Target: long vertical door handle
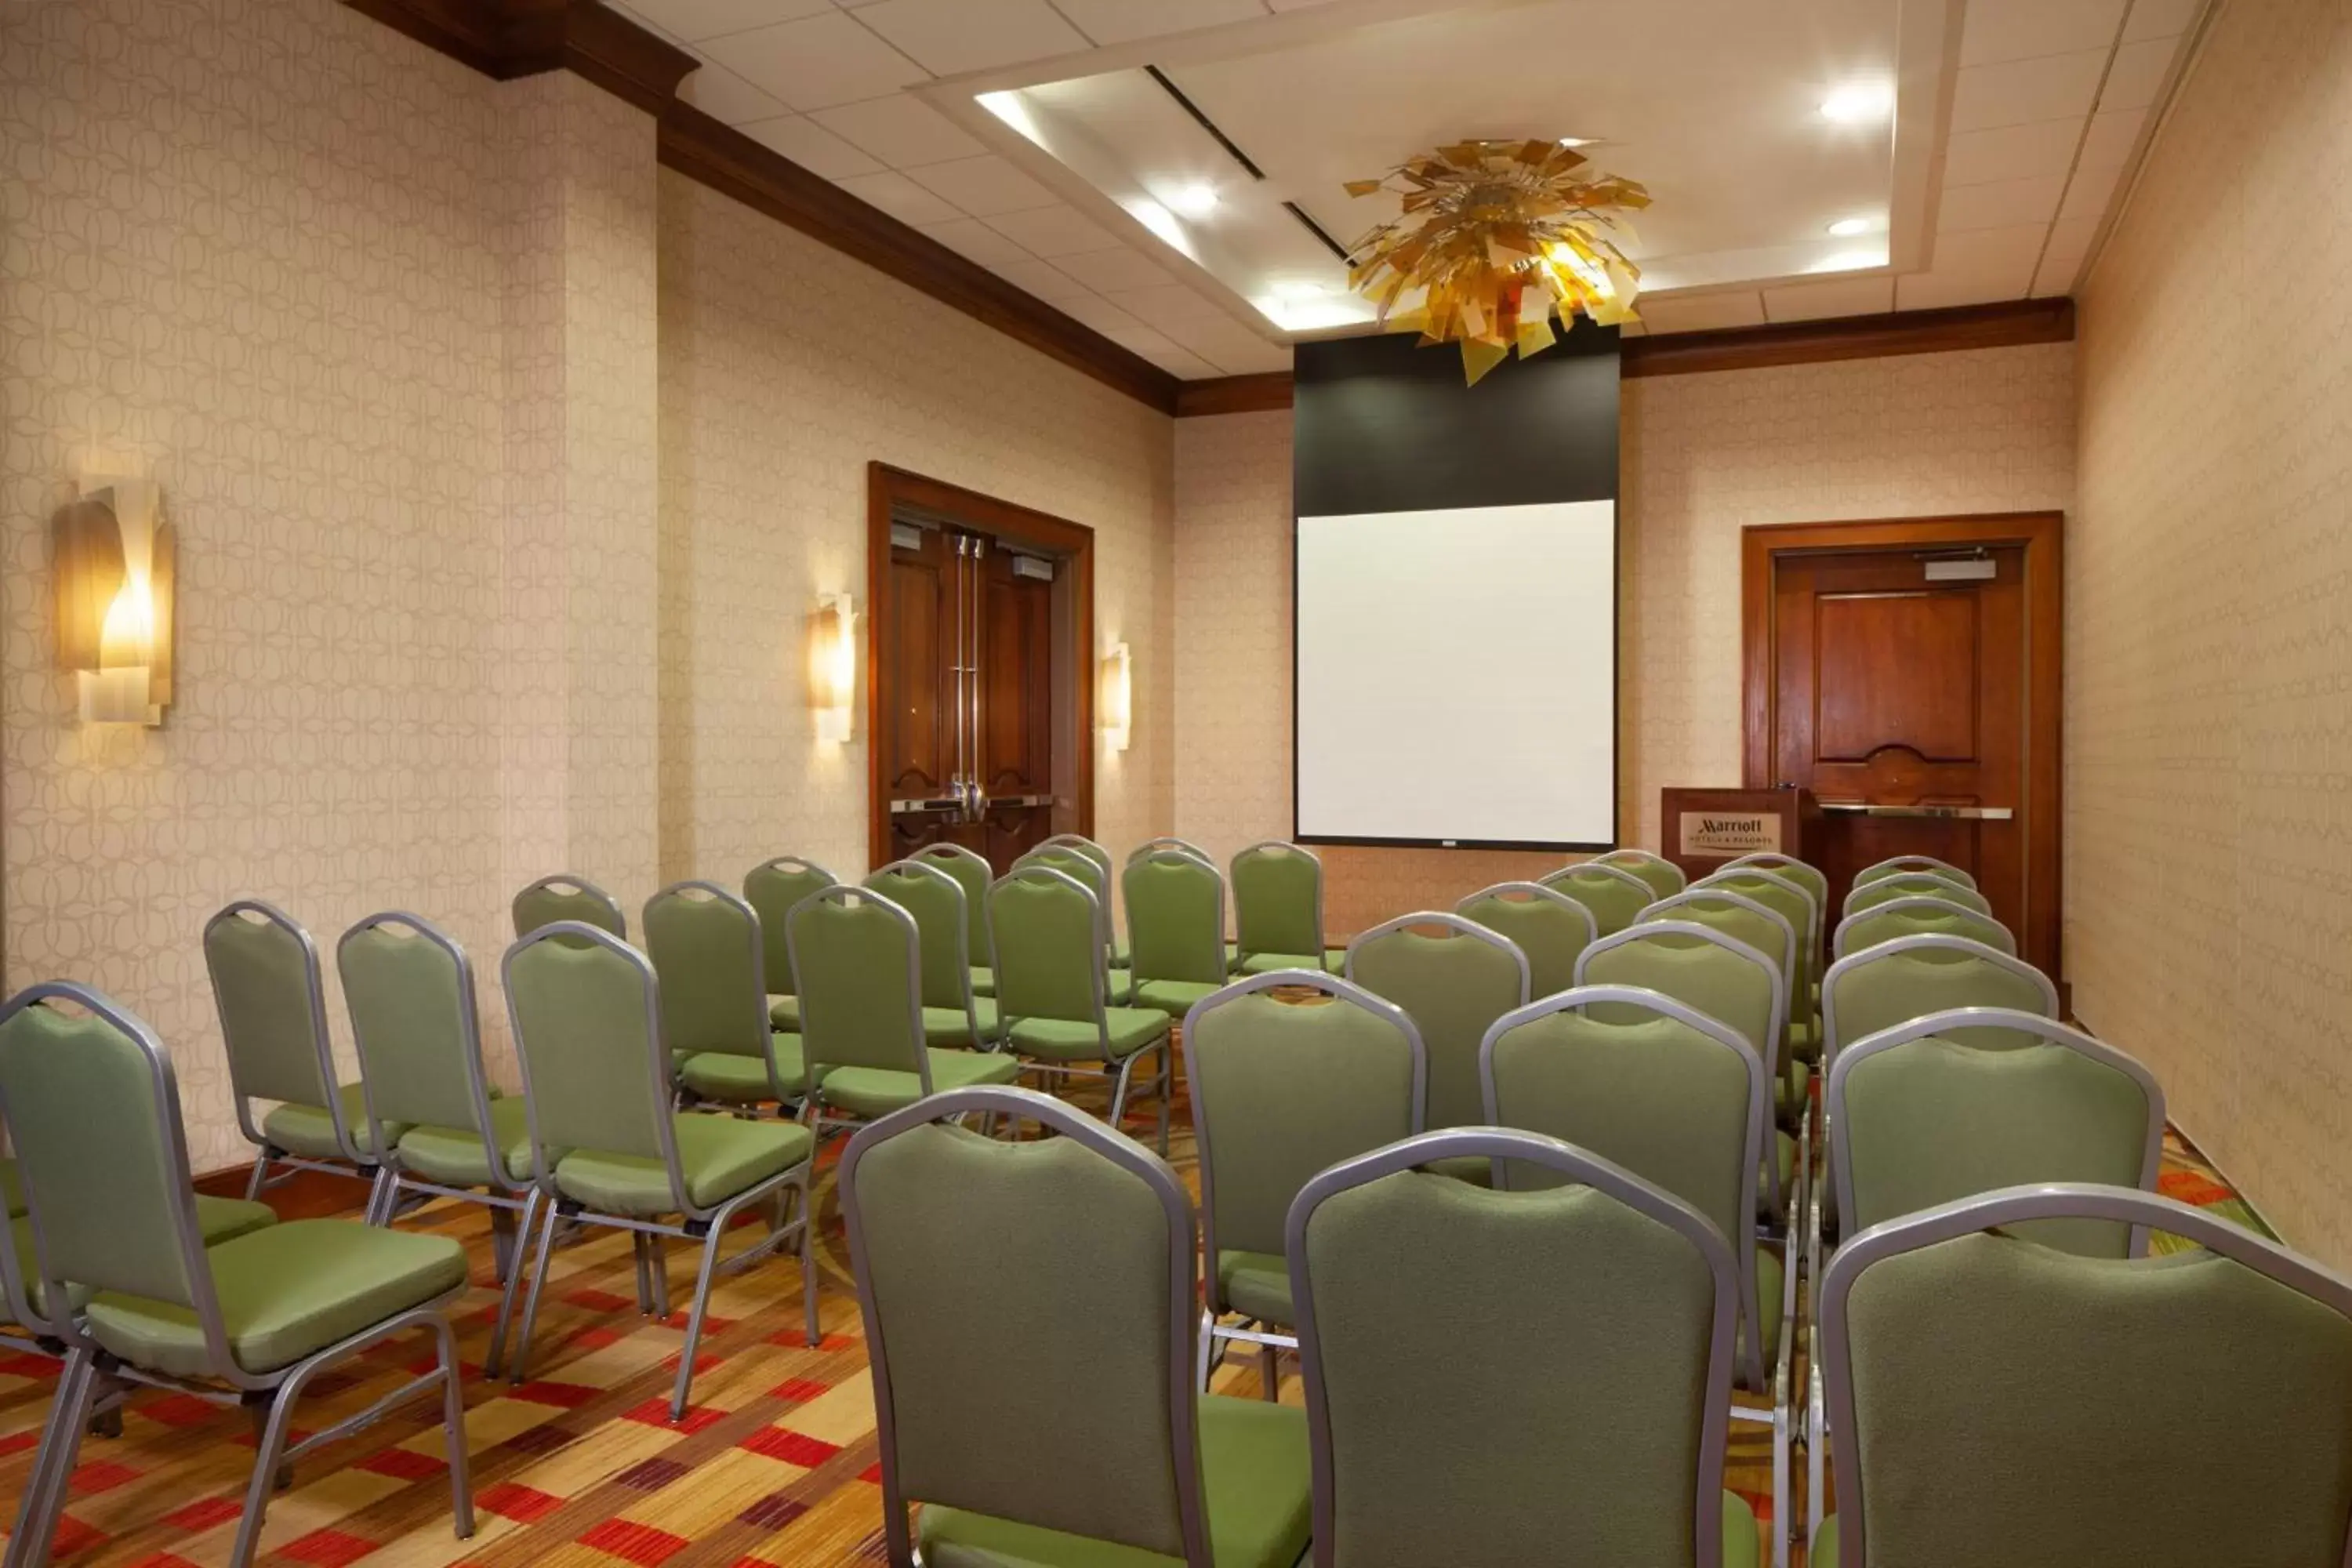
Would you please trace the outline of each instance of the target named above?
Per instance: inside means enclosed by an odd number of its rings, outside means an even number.
[[[968,665],[972,675],[969,700],[971,740],[971,785],[973,821],[980,821],[984,815],[987,800],[983,769],[982,646],[982,581],[981,560],[988,542],[981,535],[971,539],[971,561],[970,582],[971,613]]]
[[[968,814],[965,766],[965,742],[963,718],[965,681],[962,649],[965,635],[964,612],[965,535],[952,535],[955,555],[951,577],[954,597],[954,640],[950,653],[950,668],[955,679],[952,697],[953,752],[951,790],[958,803],[960,816]]]

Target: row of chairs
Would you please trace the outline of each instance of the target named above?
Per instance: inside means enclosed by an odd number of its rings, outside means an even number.
[[[1305,1385],[1305,1408],[1213,1395],[1181,1373],[1199,1352],[1195,1269],[1200,1268],[1195,1208],[1175,1173],[1146,1150],[1060,1101],[1015,1089],[971,1089],[924,1101],[860,1130],[845,1154],[840,1188],[872,1368],[889,1562],[1181,1562],[1192,1568],[1355,1568],[1531,1560],[1753,1568],[1758,1529],[1746,1502],[1720,1488],[1745,1291],[1734,1247],[1697,1204],[1595,1150],[1529,1131],[1481,1127],[1401,1134],[1255,1194],[1255,1223],[1277,1227]],[[1840,1510],[1815,1539],[1819,1565],[2333,1568],[2352,1546],[2352,1283],[2180,1203],[2117,1186],[2058,1182],[1992,1192],[1874,1226],[1843,1247],[1822,1287],[1822,1363],[1837,1415]],[[2029,1237],[2053,1225],[2179,1235],[2209,1249],[2191,1258],[2124,1265],[2052,1249]],[[1013,1148],[953,1125],[973,1115],[1035,1121],[1061,1136]],[[1466,1161],[1511,1173],[1491,1192],[1436,1173]],[[1350,999],[1348,1025],[1307,1048],[1333,1050],[1372,1011]],[[1231,1225],[1231,1191],[1203,1200]],[[1363,1079],[1401,1077],[1393,1056]]]

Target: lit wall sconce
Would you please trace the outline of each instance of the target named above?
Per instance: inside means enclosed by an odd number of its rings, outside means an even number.
[[[54,518],[52,565],[59,663],[77,676],[81,722],[160,725],[173,696],[174,532],[161,514],[157,488],[152,480],[85,478],[80,497],[61,509]]]
[[[1129,645],[1123,642],[1115,646],[1100,665],[1099,721],[1108,750],[1122,752],[1129,749],[1132,724],[1132,695],[1131,665]]]
[[[856,694],[856,653],[854,601],[848,593],[825,595],[814,618],[810,652],[811,702],[814,712],[817,740],[842,744],[850,739]]]

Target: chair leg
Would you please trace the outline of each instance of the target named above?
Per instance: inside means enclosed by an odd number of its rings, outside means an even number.
[[[641,1316],[649,1316],[651,1312],[651,1292],[646,1235],[634,1229],[630,1234],[635,1278],[636,1309]]]
[[[265,1185],[269,1162],[268,1152],[265,1149],[257,1154],[250,1174],[246,1194],[246,1202],[257,1201]]]
[[[706,1237],[688,1321],[677,1375],[670,1408],[673,1424],[684,1421],[693,1382],[697,1352],[709,1295],[725,1231],[724,1223],[714,1223]]]
[[[517,1222],[515,1210],[493,1204],[490,1208],[491,1232],[495,1281],[502,1285],[511,1278],[516,1261]]]
[[[536,1247],[523,1317],[516,1343],[511,1382],[519,1386],[525,1381],[530,1344],[541,1293],[549,1266],[548,1260],[559,1213],[557,1204],[551,1198],[543,1202],[540,1239]]]
[[[1115,1131],[1123,1130],[1123,1121],[1132,1070],[1138,1053],[1130,1055],[1120,1064],[1108,1119],[1108,1123]]]
[[[77,1460],[96,1375],[93,1353],[78,1348],[68,1358],[8,1542],[5,1559],[5,1568],[39,1568],[47,1562],[49,1547]]]
[[[804,1323],[806,1342],[812,1349],[819,1343],[821,1337],[818,1292],[819,1285],[814,1243],[816,1226],[813,1195],[814,1163],[813,1155],[804,1166],[799,1184],[799,1213],[803,1229],[799,1243],[800,1258],[804,1300]]]
[[[520,1220],[511,1222],[507,1266],[499,1316],[484,1372],[486,1378],[496,1378],[499,1373],[525,1268],[525,1263],[541,1195],[535,1186],[527,1193]]]
[[[1278,1351],[1272,1344],[1261,1344],[1259,1354],[1262,1398],[1268,1402],[1278,1402],[1279,1394]]]
[[[1164,1158],[1169,1153],[1172,1090],[1172,1065],[1173,1059],[1172,1038],[1163,1038],[1159,1047],[1160,1057],[1157,1105],[1157,1151]]]
[[[277,1389],[267,1406],[251,1405],[257,1427],[257,1455],[236,1537],[228,1561],[228,1568],[247,1568],[257,1546],[266,1508],[274,1490],[285,1489],[291,1480],[279,1458],[285,1447],[291,1410],[299,1392],[299,1372]]]
[[[1195,1384],[1197,1392],[1207,1393],[1216,1363],[1217,1340],[1214,1331],[1215,1315],[1204,1308],[1202,1315],[1195,1358]]]
[[[652,1314],[657,1321],[666,1321],[671,1316],[672,1309],[667,1269],[666,1250],[663,1237],[654,1233],[645,1233],[646,1244],[646,1267],[651,1287]]]
[[[459,1540],[472,1539],[477,1526],[472,1500],[468,1445],[461,1377],[462,1368],[454,1332],[446,1317],[436,1317],[432,1324],[443,1378],[444,1417],[455,1533]]]
[[[397,1180],[390,1167],[379,1165],[372,1184],[370,1195],[365,1213],[365,1224],[389,1227],[397,1202]]]
[[[1776,1407],[1773,1413],[1771,1558],[1772,1568],[1788,1568],[1791,1521],[1790,1518],[1791,1499],[1791,1411],[1784,1405]]]

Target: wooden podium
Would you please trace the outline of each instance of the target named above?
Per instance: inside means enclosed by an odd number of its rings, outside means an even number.
[[[1715,872],[1728,861],[1750,853],[1769,851],[1813,860],[1822,818],[1813,793],[1796,787],[1761,789],[1666,787],[1662,790],[1662,853],[1694,880]]]

